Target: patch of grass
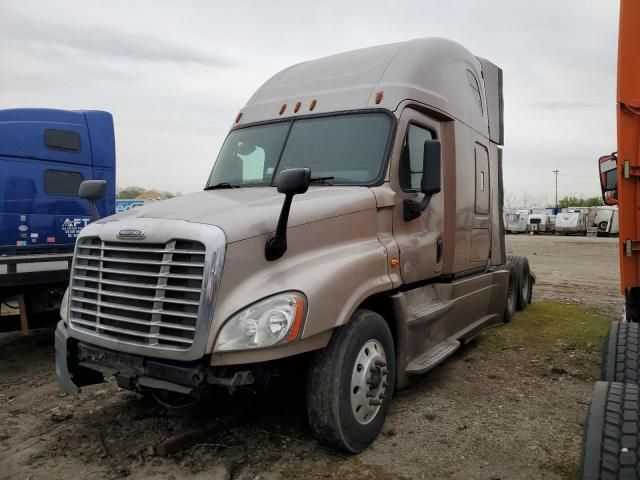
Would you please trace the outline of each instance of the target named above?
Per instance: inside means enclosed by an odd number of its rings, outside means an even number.
[[[542,466],[547,468],[551,471],[556,474],[563,480],[578,480],[578,466],[574,462],[570,461],[565,461],[557,460],[550,463]]]
[[[543,351],[578,350],[593,352],[601,352],[602,342],[611,322],[606,317],[592,312],[579,305],[573,305],[549,303],[534,304],[528,306],[526,310],[517,313],[513,321],[492,332],[492,335],[484,335],[480,343],[480,348],[494,348],[513,349],[521,347]]]
[[[530,361],[532,368],[537,367],[543,376],[553,376],[568,375],[587,380],[595,380],[598,374],[603,341],[610,324],[610,320],[579,305],[573,305],[550,303],[534,303],[525,310],[517,313],[513,321],[499,328],[488,331],[479,338],[478,349],[482,352],[490,352],[510,350],[517,351],[526,350],[529,356],[534,356]]]

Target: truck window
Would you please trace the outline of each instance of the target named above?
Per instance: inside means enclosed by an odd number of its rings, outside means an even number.
[[[413,124],[409,124],[403,148],[400,164],[400,172],[399,176],[402,190],[413,192],[420,190],[422,176],[424,149],[424,144],[426,140],[434,139],[432,133],[427,129]]]
[[[278,172],[288,168],[309,167],[315,177],[331,177],[332,184],[361,185],[373,184],[380,176],[385,157],[392,121],[385,113],[365,113],[303,119],[242,128],[232,131],[225,141],[211,173],[207,186],[228,183],[240,186],[263,186],[274,185]]]
[[[45,129],[45,145],[48,149],[62,151],[78,153],[81,151],[81,143],[80,136],[76,131],[53,129]]]
[[[77,196],[80,184],[84,179],[83,173],[73,171],[53,170],[49,169],[44,172],[44,190],[47,194],[54,195],[58,195]]]
[[[289,138],[285,147],[278,171],[289,168],[306,167],[310,168],[313,176],[318,177],[331,176],[333,184],[362,184],[373,183],[379,175],[384,158],[390,127],[390,120],[386,114],[356,114],[303,120],[294,122]]]
[[[481,95],[478,81],[474,73],[470,70],[466,70],[468,82],[472,92],[473,98],[478,106],[482,114],[483,112],[482,99]]]
[[[227,182],[232,184],[245,186],[270,184],[276,164],[280,155],[288,132],[291,125],[289,121],[274,124],[244,128],[232,131],[225,141],[219,154],[209,179],[208,186]]]

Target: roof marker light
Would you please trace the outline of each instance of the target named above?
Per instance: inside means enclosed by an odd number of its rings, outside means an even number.
[[[282,104],[279,111],[279,115],[281,115],[285,112],[286,108],[286,104]]]
[[[384,94],[384,92],[382,91],[380,91],[376,93],[375,98],[375,102],[376,104],[380,104],[383,98]]]
[[[301,102],[299,101],[297,101],[294,107],[294,113],[297,113],[299,110],[301,106]]]
[[[312,111],[313,111],[316,105],[317,101],[315,99],[310,102],[309,110]]]
[[[236,125],[241,119],[243,115],[243,113],[241,112],[239,112],[236,117],[235,121]]]

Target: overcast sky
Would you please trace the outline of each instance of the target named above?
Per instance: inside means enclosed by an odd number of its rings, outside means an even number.
[[[618,1],[606,0],[591,1],[455,0],[447,2],[433,0],[368,2],[324,0],[320,2],[286,1],[221,2],[207,1],[62,1],[0,0],[0,108],[35,107],[108,110],[115,116],[118,186],[138,185],[188,193],[202,188],[233,118],[257,87],[273,74],[291,64],[352,49],[421,37],[446,37],[462,43],[475,54],[490,59],[505,70],[505,189],[514,196],[524,193],[553,202],[554,180],[551,170],[560,169],[559,194],[598,195],[596,157],[615,150],[615,89]]]

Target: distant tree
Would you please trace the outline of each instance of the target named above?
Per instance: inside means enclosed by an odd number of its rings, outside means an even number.
[[[558,201],[558,205],[560,208],[577,207],[588,207],[599,206],[603,205],[602,198],[598,196],[590,197],[584,197],[566,196]]]
[[[162,200],[171,198],[182,195],[178,192],[175,194],[168,191],[162,191],[153,188],[148,190],[142,187],[135,186],[123,187],[125,188],[118,189],[117,196],[118,199],[134,199],[157,200]]]
[[[504,194],[503,203],[505,208],[510,209],[516,208],[529,209],[539,207],[544,207],[548,204],[546,197],[535,197],[526,192],[521,192],[517,194],[513,192],[507,191]]]
[[[509,209],[516,208],[518,203],[517,196],[512,192],[505,192],[504,194],[503,201],[504,207]]]
[[[146,191],[146,189],[136,186],[128,186],[130,187],[119,188],[117,194],[117,198],[122,199],[132,199],[136,198],[140,195]]]
[[[162,199],[162,195],[160,191],[156,189],[150,189],[143,192],[136,197],[136,198],[140,199],[151,200],[158,200]]]

